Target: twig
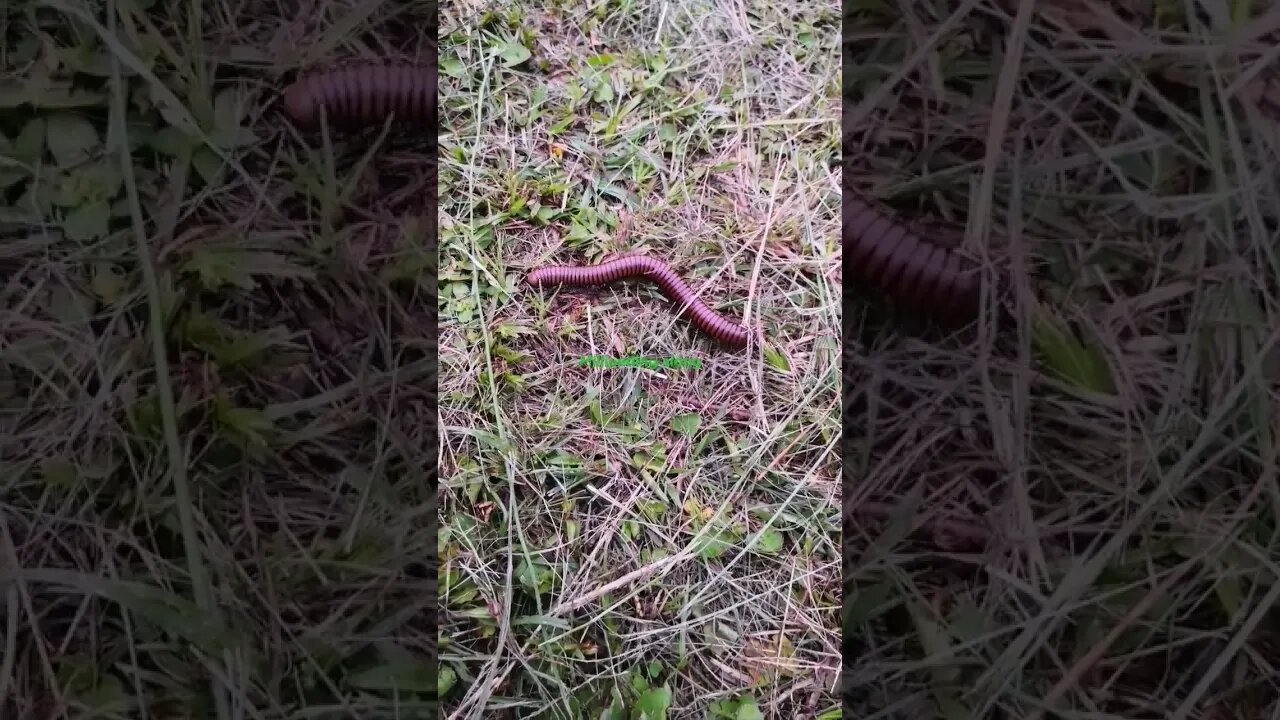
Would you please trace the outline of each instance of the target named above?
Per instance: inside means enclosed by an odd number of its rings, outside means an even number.
[[[692,557],[694,553],[692,546],[673,556],[660,559],[626,574],[596,589],[565,602],[560,603],[549,612],[549,616],[556,617],[581,607],[618,588],[646,578]]]

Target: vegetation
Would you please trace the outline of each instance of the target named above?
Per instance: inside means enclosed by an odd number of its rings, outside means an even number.
[[[416,4],[17,0],[3,4],[0,91],[0,386],[0,716],[7,718],[272,718],[425,717],[435,704],[434,483],[426,472],[434,435],[434,376],[430,374],[435,305],[431,242],[432,139],[420,133],[365,133],[337,139],[298,133],[281,119],[278,91],[294,71],[322,60],[380,55],[427,59],[435,53],[420,33],[434,14]]]
[[[838,8],[832,3],[626,2],[509,4],[442,9],[440,59],[442,110],[440,149],[441,671],[447,709],[459,717],[670,718],[838,718],[838,342],[840,288],[838,282]],[[539,265],[595,263],[608,254],[643,251],[679,268],[713,308],[764,332],[765,345],[744,352],[720,348],[678,318],[652,285],[631,282],[597,290],[533,291],[521,285],[523,274]],[[579,362],[593,356],[649,359],[657,368],[637,362]]]
[[[958,240],[963,252],[1009,274],[1004,301],[1016,322],[999,327],[990,311],[976,329],[949,337],[910,332],[872,303],[851,305],[845,315],[845,362],[844,695],[850,716],[862,718],[1274,718],[1278,704],[1277,459],[1280,195],[1275,168],[1280,111],[1275,11],[1258,3],[851,2],[844,24],[844,184]]]

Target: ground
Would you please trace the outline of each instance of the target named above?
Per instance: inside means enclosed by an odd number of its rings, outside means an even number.
[[[977,326],[947,336],[846,287],[844,378],[844,695],[848,716],[863,718],[1275,718],[1280,711],[1277,557],[1280,488],[1276,475],[1280,207],[1276,12],[1227,3],[1045,2],[853,3],[844,24],[844,179],[847,189],[871,198],[1005,278]],[[997,301],[1013,321],[997,324]]]
[[[838,717],[839,491],[839,8],[831,3],[641,2],[494,4],[442,8],[440,57],[442,110],[440,149],[441,665],[445,705],[453,717],[655,718]],[[613,253],[643,252],[671,263],[715,310],[762,333],[765,342],[742,351],[720,347],[688,326],[651,284],[628,283],[595,289],[531,290],[521,280],[543,264],[592,264]],[[697,368],[582,367],[578,360],[589,357],[697,360]]]

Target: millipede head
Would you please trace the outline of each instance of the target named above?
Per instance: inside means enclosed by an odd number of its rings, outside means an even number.
[[[315,98],[313,91],[306,85],[305,80],[300,79],[287,87],[283,95],[283,102],[285,111],[295,124],[308,129],[316,125],[319,115],[319,105]]]

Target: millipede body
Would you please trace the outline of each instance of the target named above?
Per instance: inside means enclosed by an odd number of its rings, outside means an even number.
[[[842,200],[842,240],[847,271],[857,279],[905,308],[930,315],[945,323],[958,324],[976,318],[980,305],[979,277],[975,267],[954,251],[925,239],[863,200],[846,191]]]
[[[642,277],[653,281],[670,300],[681,306],[681,311],[699,330],[725,344],[739,349],[748,345],[748,330],[717,313],[700,300],[682,278],[666,263],[658,259],[645,256],[632,255],[590,266],[547,266],[533,270],[526,277],[526,283],[535,288],[556,285],[579,286],[593,286],[607,284],[618,280]]]
[[[299,78],[284,91],[284,104],[287,114],[300,127],[313,128],[319,125],[321,108],[326,112],[328,123],[342,127],[362,127],[381,123],[393,112],[397,120],[423,124],[434,130],[437,117],[437,84],[435,67],[428,65],[371,62],[316,71]]]

